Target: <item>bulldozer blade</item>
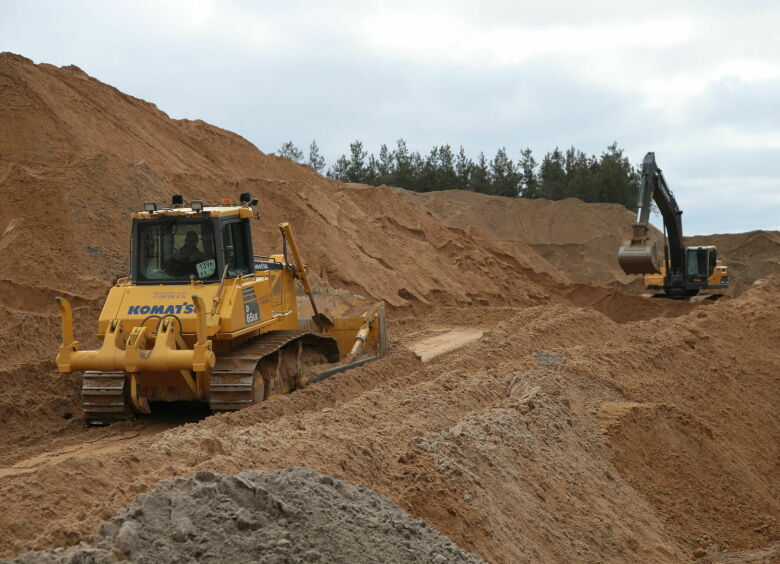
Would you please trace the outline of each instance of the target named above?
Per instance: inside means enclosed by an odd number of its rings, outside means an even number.
[[[623,271],[627,274],[651,274],[661,272],[657,256],[657,249],[655,241],[652,245],[640,246],[632,246],[628,242],[618,250],[618,261]]]

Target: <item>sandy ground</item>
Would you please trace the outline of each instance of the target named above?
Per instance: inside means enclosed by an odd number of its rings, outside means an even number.
[[[506,221],[457,195],[438,194],[422,205],[398,190],[342,184],[260,151],[238,136],[201,122],[171,120],[154,106],[96,81],[74,67],[57,68],[3,53],[0,57],[0,285],[0,426],[0,500],[0,555],[70,545],[93,538],[102,522],[161,481],[205,471],[228,473],[304,466],[353,484],[362,483],[488,562],[628,562],[769,562],[778,555],[780,408],[780,278],[772,275],[779,245],[773,234],[743,235],[746,242],[731,249],[727,235],[716,243],[741,262],[740,293],[715,302],[681,303],[626,295],[615,275],[614,250],[633,218],[619,209],[568,202],[515,203],[514,235],[484,228]],[[54,295],[67,295],[76,306],[77,332],[87,346],[94,345],[95,318],[112,280],[126,273],[128,213],[150,198],[166,201],[174,192],[211,201],[243,191],[260,196],[262,220],[255,223],[255,251],[277,251],[279,221],[291,221],[320,289],[387,302],[392,348],[384,359],[239,413],[213,416],[193,406],[158,407],[154,416],[101,429],[85,429],[78,404],[79,375],[56,375],[53,360],[60,333]],[[437,204],[460,218],[458,224],[445,219]]]

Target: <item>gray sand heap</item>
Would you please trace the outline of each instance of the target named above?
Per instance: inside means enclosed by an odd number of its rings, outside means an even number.
[[[66,549],[27,553],[14,560],[0,559],[0,563],[61,563],[78,564],[115,562],[123,558],[139,563],[180,562],[345,563],[391,562],[396,563],[480,563],[481,559],[462,550],[422,521],[415,520],[386,498],[360,485],[354,486],[306,468],[287,468],[275,471],[249,471],[234,475],[222,475],[199,471],[194,478],[181,478],[161,483],[154,491],[139,495],[110,521],[103,523],[93,546],[84,544]]]

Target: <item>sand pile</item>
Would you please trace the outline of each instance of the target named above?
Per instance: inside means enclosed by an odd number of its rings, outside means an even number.
[[[278,223],[288,219],[296,231],[305,257],[313,272],[325,283],[369,298],[384,299],[392,308],[427,307],[437,302],[452,305],[488,301],[509,304],[531,304],[550,297],[548,288],[567,279],[528,247],[508,246],[446,227],[389,189],[374,189],[327,180],[308,168],[263,153],[237,135],[200,122],[170,119],[153,105],[124,94],[92,78],[75,67],[36,65],[22,57],[3,53],[0,64],[3,83],[0,92],[0,188],[5,202],[0,213],[0,280],[50,293],[64,291],[89,301],[100,298],[114,279],[127,273],[129,214],[146,200],[169,201],[171,194],[182,193],[188,198],[214,201],[248,191],[260,198],[263,220],[255,225],[255,251],[264,255],[280,250]]]
[[[0,517],[0,533],[9,553],[88,540],[102,520],[161,480],[205,470],[222,473],[305,466],[353,483],[360,482],[392,500],[416,518],[425,520],[463,548],[493,562],[561,560],[574,561],[681,562],[700,547],[713,557],[723,550],[761,550],[778,536],[777,458],[780,433],[776,419],[780,386],[780,279],[774,278],[737,298],[694,309],[687,315],[618,324],[593,309],[559,305],[516,310],[472,345],[422,364],[412,353],[396,347],[382,360],[266,404],[118,444],[112,442],[108,456],[96,451],[72,453],[27,472],[5,476],[0,486],[6,509]],[[31,537],[28,522],[34,514],[37,526]],[[100,444],[100,435],[91,434],[93,447]]]
[[[479,563],[482,559],[466,553],[421,521],[412,518],[387,499],[360,485],[354,486],[305,468],[289,468],[272,472],[250,471],[228,476],[199,471],[193,478],[164,482],[151,492],[137,496],[132,503],[109,522],[103,523],[93,547],[85,546],[45,553],[28,553],[15,560],[21,563],[43,562],[62,563],[85,561],[118,562],[117,555],[139,563],[174,562],[223,562],[310,563],[320,562]]]
[[[392,189],[340,184],[288,161],[264,154],[236,135],[202,123],[171,120],[152,105],[123,94],[76,69],[38,65],[8,54],[0,56],[0,178],[0,345],[5,353],[0,371],[0,499],[0,554],[7,556],[92,540],[100,524],[163,480],[205,472],[223,474],[302,467],[371,488],[469,551],[491,562],[548,561],[682,562],[697,556],[714,561],[765,555],[778,540],[780,365],[780,279],[769,277],[737,298],[706,305],[643,300],[602,285],[571,284],[570,276],[598,277],[613,270],[614,252],[634,218],[619,209],[576,202],[528,202],[449,193],[419,196]],[[260,197],[263,221],[255,223],[255,251],[278,250],[277,222],[290,220],[320,287],[388,301],[391,348],[386,358],[239,413],[178,420],[150,417],[98,429],[84,429],[77,404],[79,379],[52,374],[59,325],[52,297],[63,292],[76,303],[79,335],[88,347],[96,313],[113,278],[126,273],[128,242],[127,215],[145,200],[166,201],[173,192],[211,201],[246,190]],[[423,363],[413,352],[417,343],[456,331],[483,336]],[[468,211],[468,198],[488,203],[482,224],[455,224],[431,210]],[[558,254],[569,275],[544,258]],[[749,250],[744,268],[765,269],[753,261]],[[503,210],[517,205],[516,216]]]
[[[56,294],[69,297],[75,308],[76,332],[86,346],[94,346],[95,319],[112,281],[128,273],[129,214],[148,199],[166,203],[175,192],[212,202],[248,190],[260,198],[263,219],[253,225],[256,254],[280,252],[279,222],[291,221],[306,259],[319,283],[370,298],[386,300],[390,310],[429,310],[435,305],[459,306],[466,304],[526,305],[553,300],[553,289],[567,278],[529,248],[508,245],[447,228],[388,189],[377,190],[330,181],[304,167],[262,152],[239,136],[198,121],[172,120],[156,107],[95,80],[76,67],[56,68],[7,53],[0,56],[0,245],[0,349],[4,352],[0,373],[0,424],[16,426],[24,436],[36,433],[37,426],[76,410],[76,379],[51,375],[60,333],[59,315],[53,299]],[[25,383],[33,374],[44,382],[32,388]],[[17,442],[20,438],[12,432],[4,438]]]
[[[445,224],[467,230],[473,227],[495,239],[520,241],[529,246],[575,282],[615,282],[637,286],[638,277],[624,275],[617,262],[616,253],[621,244],[630,238],[635,215],[620,205],[610,204],[584,204],[575,198],[560,201],[509,199],[463,191],[421,193],[399,190],[399,194]],[[780,231],[758,231],[746,233],[705,235],[685,238],[687,245],[715,245],[725,263],[730,267],[732,277],[729,295],[738,295],[756,280],[775,273],[780,273]],[[652,232],[659,242],[662,238],[662,234],[653,227]]]
[[[520,241],[528,245],[566,274],[572,281],[584,283],[617,281],[627,283],[636,279],[624,274],[617,263],[617,249],[631,237],[631,225],[636,219],[634,214],[619,204],[586,204],[574,198],[558,201],[527,199],[511,199],[463,191],[416,193],[399,189],[399,194],[445,224],[463,229],[475,228],[493,238]],[[652,233],[660,239],[661,235],[654,227]]]

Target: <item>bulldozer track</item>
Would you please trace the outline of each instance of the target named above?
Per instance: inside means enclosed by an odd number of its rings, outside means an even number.
[[[264,334],[225,353],[217,356],[215,367],[211,370],[210,398],[209,403],[213,411],[218,412],[237,410],[254,404],[253,391],[255,370],[260,360],[297,341],[306,345],[318,347],[325,355],[329,362],[336,362],[340,359],[336,341],[329,336],[302,330],[288,330],[286,331],[276,331]]]
[[[255,370],[260,360],[297,341],[320,350],[329,362],[339,361],[338,345],[332,337],[303,330],[285,330],[263,334],[217,357],[215,366],[211,372],[209,404],[214,412],[233,411],[247,407],[255,402],[253,395]],[[87,422],[94,426],[107,425],[120,420],[130,419],[135,416],[128,399],[127,378],[123,371],[109,372],[86,371],[84,377],[81,394],[82,406]]]
[[[105,425],[120,420],[132,418],[133,414],[128,404],[126,393],[126,378],[124,372],[107,372],[85,371],[81,394],[82,406],[87,422],[92,425]]]

